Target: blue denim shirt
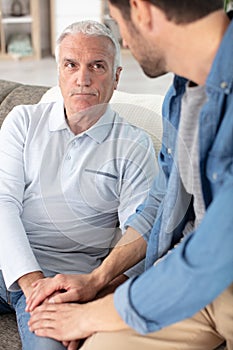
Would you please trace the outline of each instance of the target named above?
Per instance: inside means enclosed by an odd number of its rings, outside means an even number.
[[[133,227],[146,237],[148,241],[148,246],[146,258],[146,271],[140,276],[129,280],[116,291],[114,297],[115,306],[121,316],[129,326],[141,333],[152,332],[191,316],[213,300],[226,288],[233,282],[233,63],[233,21],[225,34],[214,61],[209,75],[206,82],[207,101],[200,112],[199,121],[199,142],[201,182],[206,209],[206,213],[203,220],[196,230],[188,235],[176,247],[165,254],[170,249],[180,240],[184,226],[193,215],[192,198],[184,190],[180,181],[176,165],[175,145],[179,123],[181,100],[185,90],[186,79],[178,77],[174,77],[174,83],[168,92],[164,102],[163,111],[164,134],[163,143],[159,157],[161,171],[152,188],[148,199],[129,220],[128,225]],[[156,260],[161,257],[159,263],[155,265]]]

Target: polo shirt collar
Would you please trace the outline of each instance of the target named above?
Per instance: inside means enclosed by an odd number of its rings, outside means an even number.
[[[106,111],[96,123],[90,128],[84,132],[82,133],[85,134],[94,140],[98,143],[102,143],[107,137],[112,129],[116,113],[111,109],[110,105],[108,105]]]
[[[65,118],[64,107],[64,103],[62,99],[57,100],[59,101],[54,102],[52,107],[51,112],[49,119],[49,130],[52,132],[67,129],[69,129],[69,127],[67,123]]]
[[[116,113],[111,109],[110,105],[108,105],[106,111],[98,121],[90,128],[77,136],[79,137],[85,134],[94,140],[98,143],[102,143],[106,139],[110,132],[112,128],[114,121]],[[49,121],[49,130],[53,132],[62,130],[66,129],[70,131],[70,129],[66,121],[65,117],[64,108],[64,104],[63,100],[59,100],[53,104],[51,113]]]

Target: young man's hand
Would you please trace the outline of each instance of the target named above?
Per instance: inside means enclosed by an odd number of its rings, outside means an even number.
[[[129,328],[120,317],[114,306],[113,293],[103,298],[84,304],[71,303],[57,304],[44,304],[38,307],[31,313],[31,317],[29,323],[28,323],[30,331],[34,332],[37,336],[50,337],[63,342],[67,342],[86,338],[96,332],[107,331],[115,331]]]

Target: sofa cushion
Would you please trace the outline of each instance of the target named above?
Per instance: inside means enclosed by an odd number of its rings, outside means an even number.
[[[0,80],[0,128],[3,121],[6,116],[11,110],[15,106],[21,104],[33,104],[38,103],[44,93],[47,91],[49,87],[42,86],[26,85],[18,83],[10,82],[4,80]]]
[[[137,94],[133,94],[119,91],[115,91],[110,102],[111,106],[115,110],[130,123],[146,131],[150,136],[154,145],[155,150],[158,155],[159,149],[160,151],[162,136],[162,117],[161,108],[163,100],[163,95]]]
[[[2,103],[2,102],[10,92],[20,85],[20,83],[8,81],[2,80],[0,80],[0,103]]]

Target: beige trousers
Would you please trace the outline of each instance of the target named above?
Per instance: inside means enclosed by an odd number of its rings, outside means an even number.
[[[213,350],[225,340],[227,343],[227,350],[233,350],[233,284],[209,305],[191,318],[180,322],[156,332],[145,335],[141,335],[131,330],[112,332],[104,332],[95,334],[86,340],[80,350],[168,350]]]

